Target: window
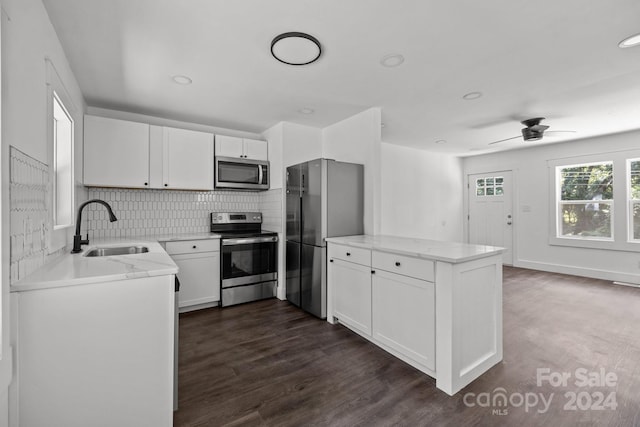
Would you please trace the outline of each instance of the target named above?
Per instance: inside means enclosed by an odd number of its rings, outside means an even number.
[[[52,253],[62,249],[67,245],[71,234],[70,229],[74,224],[75,197],[74,158],[74,140],[76,133],[75,127],[78,123],[77,115],[80,114],[59,75],[54,65],[49,59],[45,59],[46,69],[47,99],[47,134],[48,160],[50,175],[49,180],[51,184],[50,199],[52,230],[46,235],[48,252]]]
[[[501,175],[497,177],[488,177],[476,179],[476,197],[495,196],[502,196],[504,193],[504,179]]]
[[[629,239],[632,241],[640,241],[640,159],[628,160],[627,170],[628,170],[628,180],[629,214]]]
[[[558,217],[557,236],[588,239],[613,239],[612,215],[613,211],[613,162],[597,163],[557,167],[558,196]]]
[[[640,149],[620,151],[553,160],[548,161],[551,187],[550,205],[551,221],[549,243],[553,245],[640,252]]]
[[[73,172],[72,168],[73,148],[73,121],[70,115],[55,91],[54,90],[52,99],[53,105],[52,129],[53,145],[53,157],[52,161],[53,165],[53,218],[54,228],[68,227],[73,224]]]

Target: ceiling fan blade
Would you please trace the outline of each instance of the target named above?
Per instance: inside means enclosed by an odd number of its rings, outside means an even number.
[[[505,139],[492,142],[487,145],[491,145],[503,142],[510,140],[516,139],[519,138],[523,138],[519,135],[517,136]]]
[[[529,129],[530,129],[537,132],[543,132],[550,127],[546,125],[542,125],[538,124],[539,125],[534,125],[529,127]]]
[[[550,137],[556,136],[560,136],[556,134],[575,133],[576,133],[576,131],[570,130],[551,130],[544,133],[544,136],[552,136]]]

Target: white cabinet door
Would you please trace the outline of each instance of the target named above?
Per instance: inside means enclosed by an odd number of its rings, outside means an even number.
[[[220,252],[204,252],[202,253],[172,255],[172,258],[179,268],[179,272],[177,276],[180,282],[180,289],[178,293],[179,303],[180,308],[198,305],[213,302],[220,300]]]
[[[243,139],[244,145],[244,154],[245,158],[249,159],[260,160],[268,160],[268,144],[266,141],[250,139]]]
[[[215,135],[215,152],[216,156],[227,157],[242,158],[244,154],[243,142],[242,138],[235,137],[222,135]]]
[[[221,135],[215,135],[215,156],[252,159],[257,160],[268,160],[268,145],[267,141],[258,140],[243,138]]]
[[[163,132],[163,176],[164,180],[163,187],[169,189],[209,190],[213,190],[214,181],[213,174],[213,134],[182,129],[164,127]]]
[[[333,296],[333,311],[334,317],[338,318],[340,322],[361,333],[370,336],[372,321],[371,315],[372,311],[371,300],[371,271],[370,267],[343,261],[339,259],[334,259],[329,264],[329,278],[332,282]]]
[[[15,418],[24,426],[171,426],[173,410],[174,310],[174,275],[167,275],[26,292],[17,295],[17,337],[16,386],[19,391],[18,408]]]
[[[376,269],[372,279],[373,338],[430,369],[435,371],[435,296],[434,283]]]
[[[84,119],[84,171],[83,184],[89,186],[123,187],[136,188],[149,188],[149,124],[86,115]]]

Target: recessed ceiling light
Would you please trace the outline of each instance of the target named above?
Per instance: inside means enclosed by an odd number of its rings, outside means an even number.
[[[322,50],[319,41],[314,37],[308,34],[299,32],[288,32],[279,35],[274,38],[271,43],[271,52],[274,58],[283,63],[290,65],[306,65],[315,62],[321,56]]]
[[[382,122],[381,124],[381,128],[383,128],[387,125],[386,124]]]
[[[306,107],[302,108],[297,111],[302,114],[306,114],[307,115],[312,114],[316,111],[314,109]]]
[[[463,96],[462,98],[465,100],[474,100],[479,98],[483,96],[484,95],[480,92],[476,92],[471,92],[464,95]]]
[[[399,66],[400,65],[404,62],[404,57],[400,54],[390,54],[383,56],[380,61],[380,63],[382,66],[390,68]]]
[[[444,144],[448,142],[445,140],[439,139],[441,140],[437,140],[436,139],[435,144]]]
[[[181,75],[174,75],[172,78],[175,83],[182,85],[188,85],[192,83],[192,79],[187,76]]]
[[[635,46],[640,45],[640,33],[635,35],[628,37],[620,42],[618,45],[621,48],[626,48]]]

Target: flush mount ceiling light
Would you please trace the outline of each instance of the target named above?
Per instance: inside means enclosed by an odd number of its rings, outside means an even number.
[[[400,54],[390,54],[383,56],[380,61],[380,64],[385,67],[391,68],[396,67],[400,65],[404,62],[404,57]]]
[[[445,140],[439,139],[441,140],[437,140],[436,139],[435,144],[444,144],[448,142]]]
[[[306,107],[302,108],[297,111],[302,114],[309,115],[314,113],[315,111],[314,109]]]
[[[188,85],[192,83],[192,79],[187,76],[181,75],[174,75],[173,77],[172,75],[172,80],[176,83],[182,85]]]
[[[297,66],[310,64],[316,61],[320,56],[322,52],[321,46],[318,40],[314,37],[308,34],[299,32],[289,32],[278,35],[271,41],[271,52],[274,58],[283,63]]]
[[[463,96],[462,98],[465,100],[474,100],[479,98],[482,97],[483,94],[480,92],[475,91],[477,92],[471,92],[464,95]]]
[[[618,45],[621,48],[626,48],[633,47],[639,45],[640,45],[640,33],[635,35],[628,37],[620,42]]]

